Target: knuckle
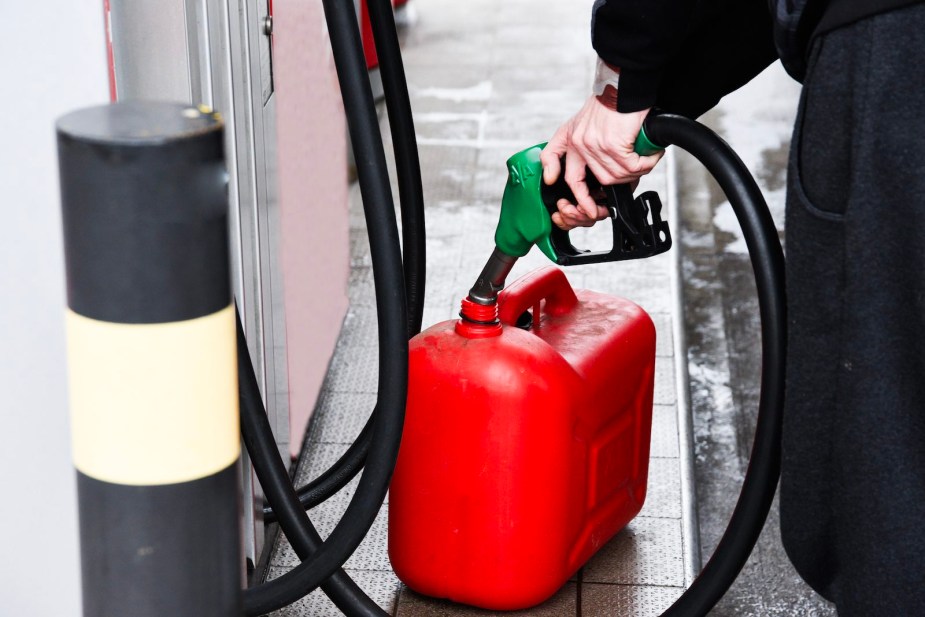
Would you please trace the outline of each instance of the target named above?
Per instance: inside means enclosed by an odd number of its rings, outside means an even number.
[[[647,161],[640,157],[631,163],[628,169],[632,174],[637,175],[642,175],[651,171],[651,167]]]
[[[579,184],[584,178],[583,165],[577,164],[571,164],[566,166],[565,178],[568,185],[577,193]]]

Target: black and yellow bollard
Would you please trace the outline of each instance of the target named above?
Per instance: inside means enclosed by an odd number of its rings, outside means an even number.
[[[57,125],[67,280],[67,331],[73,453],[78,483],[84,617],[240,616],[242,571],[238,459],[240,455],[234,312],[229,279],[226,176],[221,119],[215,114],[179,104],[131,102],[80,110],[60,118]]]

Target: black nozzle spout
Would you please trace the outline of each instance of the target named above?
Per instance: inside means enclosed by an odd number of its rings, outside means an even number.
[[[503,289],[507,277],[518,259],[506,254],[496,247],[481,272],[477,280],[469,292],[469,300],[482,305],[491,305],[497,302],[498,293]]]

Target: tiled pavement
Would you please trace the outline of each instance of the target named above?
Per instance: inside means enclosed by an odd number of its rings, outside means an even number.
[[[589,40],[590,3],[573,4],[550,0],[500,3],[493,0],[412,0],[417,19],[404,35],[403,49],[422,161],[428,232],[428,267],[424,326],[454,317],[463,298],[493,248],[493,235],[506,176],[504,161],[510,154],[549,138],[558,125],[578,109],[589,91],[594,57]],[[646,260],[566,269],[572,285],[631,298],[652,314],[658,333],[655,405],[648,496],[644,510],[546,604],[513,615],[605,615],[658,616],[689,585],[695,566],[697,541],[692,513],[686,403],[676,384],[686,382],[682,351],[677,343],[677,251]],[[298,482],[303,484],[331,464],[356,436],[376,401],[376,322],[370,263],[358,190],[353,187],[351,209],[352,271],[350,281],[351,304],[298,469]],[[385,609],[401,617],[487,615],[492,613],[422,597],[404,588],[391,571],[386,552],[387,502],[367,538],[345,566],[349,574]],[[319,590],[275,615],[327,617],[341,614]],[[353,485],[309,514],[323,536],[331,531],[349,499]],[[674,207],[669,164],[662,164],[639,188],[657,190],[670,211]],[[283,538],[271,558],[270,577],[278,576],[298,560]],[[518,263],[509,280],[548,262],[536,250]],[[609,231],[600,225],[575,245],[603,246]]]

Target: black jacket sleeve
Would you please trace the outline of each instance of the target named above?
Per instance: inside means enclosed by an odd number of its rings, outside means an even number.
[[[696,0],[595,0],[592,17],[592,44],[599,56],[610,65],[620,68],[620,83],[617,108],[621,111],[637,111],[654,105],[665,68],[679,52],[686,38],[697,7]]]
[[[656,106],[666,111],[696,117],[713,107],[726,94],[743,85],[777,58],[767,0],[596,0],[592,21],[592,42],[597,53],[605,62],[620,68],[620,84],[617,105],[620,112],[630,112]]]

